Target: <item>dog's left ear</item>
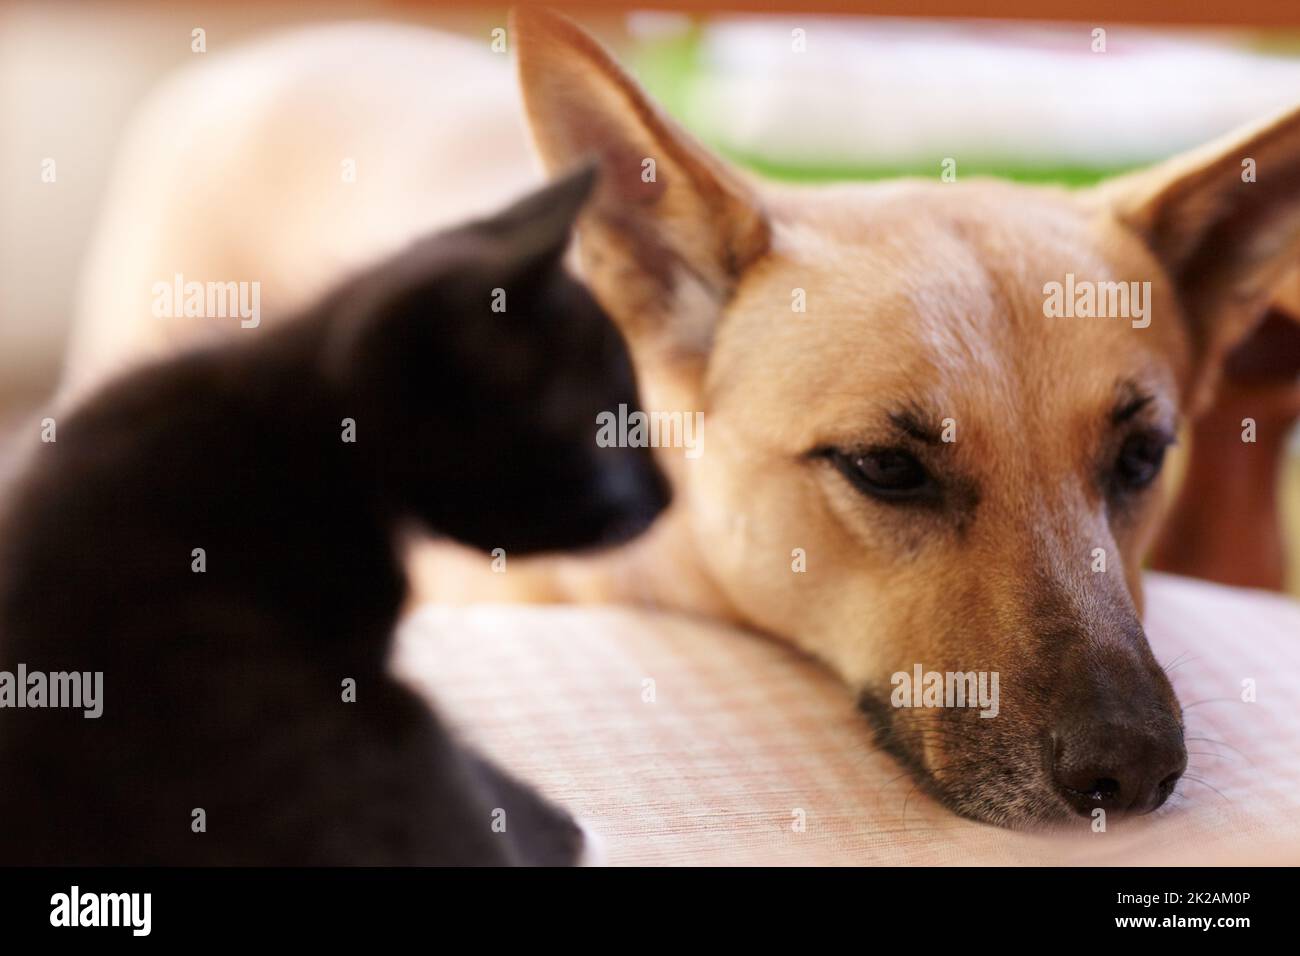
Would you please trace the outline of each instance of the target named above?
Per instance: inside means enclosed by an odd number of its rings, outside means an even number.
[[[1189,322],[1194,354],[1193,407],[1206,400],[1224,356],[1246,336],[1264,313],[1281,278],[1300,261],[1300,113],[1298,109],[1147,169],[1103,184],[1096,191],[1121,222],[1139,234],[1171,277],[1179,303]]]
[[[566,18],[530,6],[512,11],[511,23],[525,108],[541,158],[548,169],[564,168],[582,159],[593,159],[601,169],[600,183],[579,224],[579,243],[585,277],[642,359],[664,357],[681,368],[695,366],[707,355],[717,318],[743,272],[767,250],[770,236],[767,217],[747,182],[664,115],[592,37]]]

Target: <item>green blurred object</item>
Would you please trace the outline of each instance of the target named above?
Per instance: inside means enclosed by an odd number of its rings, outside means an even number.
[[[750,156],[745,156],[711,143],[733,161],[772,179],[807,183],[911,177],[937,178],[942,158],[936,157],[931,164],[908,164],[893,166],[827,166],[819,167],[776,163]],[[1092,167],[1018,167],[1001,164],[984,164],[964,162],[961,167],[961,177],[990,176],[1029,183],[1051,183],[1069,186],[1086,186],[1097,182],[1109,176],[1128,171],[1131,167],[1100,168]]]

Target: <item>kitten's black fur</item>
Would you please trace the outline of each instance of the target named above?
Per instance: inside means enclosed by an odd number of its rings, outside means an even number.
[[[409,518],[482,549],[505,548],[508,554],[609,542],[642,527],[666,502],[666,488],[646,449],[597,448],[596,413],[636,402],[631,366],[619,335],[585,290],[564,273],[561,260],[573,219],[592,183],[586,171],[559,181],[496,217],[429,239],[344,285],[296,321],[247,343],[189,354],[124,377],[57,422],[57,441],[37,447],[0,536],[0,670],[103,671],[103,715],[89,720],[78,710],[0,709],[0,863],[424,864],[572,862],[582,837],[567,815],[457,744],[418,698],[387,675],[385,664],[406,583],[398,555],[399,536]],[[191,830],[196,808],[206,811],[206,833]],[[493,810],[505,809],[506,832],[493,832]],[[344,419],[355,420],[356,443],[343,442]],[[192,571],[195,548],[205,550],[206,572]],[[356,703],[342,701],[347,678],[356,680]],[[498,288],[507,296],[503,313],[491,309]]]

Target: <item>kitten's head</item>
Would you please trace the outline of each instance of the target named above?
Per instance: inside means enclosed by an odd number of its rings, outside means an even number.
[[[584,288],[566,273],[562,262],[574,219],[591,189],[594,173],[586,169],[551,183],[497,215],[424,240],[344,289],[335,300],[339,334],[331,338],[330,365],[345,370],[345,402],[356,404],[357,448],[379,468],[385,489],[399,510],[423,520],[434,530],[480,548],[524,552],[616,543],[642,530],[667,503],[668,489],[647,448],[598,446],[598,414],[638,408],[633,368],[620,333]]]

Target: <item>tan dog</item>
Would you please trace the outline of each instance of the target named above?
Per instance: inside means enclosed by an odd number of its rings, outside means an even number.
[[[1205,399],[1219,358],[1266,307],[1269,291],[1300,249],[1300,113],[1136,176],[1079,194],[986,182],[896,182],[817,189],[780,189],[752,182],[705,152],[659,112],[588,36],[554,16],[521,11],[513,29],[528,115],[542,155],[552,170],[596,154],[606,174],[579,238],[585,274],[633,343],[650,408],[705,413],[705,452],[697,461],[665,448],[679,496],[675,515],[642,549],[647,568],[698,581],[710,610],[790,639],[830,664],[857,690],[886,742],[955,810],[1011,825],[1093,808],[1149,810],[1164,800],[1185,765],[1179,707],[1139,625],[1141,559],[1156,526],[1161,456],[1184,415]],[[927,672],[998,672],[1003,696],[999,717],[985,721],[975,709],[891,707],[891,675],[919,665]],[[1149,283],[1146,317],[1047,317],[1045,287],[1069,278],[1096,283]],[[1243,158],[1258,163],[1259,182],[1242,182]],[[802,289],[807,312],[791,309]]]
[[[579,230],[584,274],[631,341],[647,408],[705,415],[703,455],[691,460],[678,447],[660,450],[675,487],[675,504],[647,536],[626,549],[590,557],[513,562],[504,576],[477,565],[440,597],[462,599],[632,600],[725,618],[785,638],[831,665],[858,694],[882,739],[935,795],[960,814],[1012,826],[1104,810],[1144,812],[1164,802],[1185,766],[1180,708],[1141,628],[1141,562],[1160,517],[1161,456],[1184,418],[1208,400],[1221,356],[1247,333],[1300,248],[1300,114],[1294,114],[1139,174],[1077,193],[986,181],[910,181],[795,189],[759,183],[710,155],[660,112],[589,36],[556,15],[526,11],[511,25],[528,119],[547,168],[558,171],[594,155],[603,167],[602,185]],[[994,720],[970,706],[901,706],[895,675],[998,674],[1002,697]],[[1092,288],[1115,307],[1121,286],[1135,282],[1118,317],[1052,316],[1052,289]],[[1258,163],[1258,182],[1242,181],[1246,157]],[[434,577],[448,585],[446,554],[439,553]]]

